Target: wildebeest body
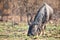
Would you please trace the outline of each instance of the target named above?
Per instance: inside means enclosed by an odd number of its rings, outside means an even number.
[[[43,5],[38,11],[35,17],[33,22],[31,22],[31,24],[29,26],[28,35],[37,35],[41,33],[43,31],[44,31],[45,26],[46,28],[46,23],[51,19],[53,12],[53,10],[48,4],[44,3]]]

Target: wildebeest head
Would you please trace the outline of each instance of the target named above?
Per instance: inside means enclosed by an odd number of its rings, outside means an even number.
[[[39,25],[29,25],[29,28],[27,36],[28,34],[28,36],[32,35],[33,36],[37,35],[38,32],[37,31],[38,28],[36,27]]]
[[[33,35],[33,36],[37,34],[36,30],[37,32],[37,27],[38,25],[34,23],[33,16],[30,14],[27,15],[28,19],[27,19],[29,27],[28,34],[26,35],[30,36],[28,35]]]

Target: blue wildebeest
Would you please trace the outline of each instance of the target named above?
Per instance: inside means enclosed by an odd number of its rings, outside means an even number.
[[[28,33],[27,35],[30,36],[31,35],[35,36],[36,35],[44,34],[44,30],[46,26],[46,23],[50,20],[51,20],[53,12],[53,9],[46,3],[44,3],[40,9],[38,11],[33,21],[32,20],[32,15],[31,17],[28,21],[29,28]]]

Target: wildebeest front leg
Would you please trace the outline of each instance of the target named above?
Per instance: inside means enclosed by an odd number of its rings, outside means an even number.
[[[41,34],[44,35],[45,35],[46,24],[45,23],[42,27]]]
[[[39,28],[40,30],[40,36],[45,35],[45,33],[46,25],[44,24]]]

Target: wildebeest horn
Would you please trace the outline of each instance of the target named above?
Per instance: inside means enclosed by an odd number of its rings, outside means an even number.
[[[32,23],[32,15],[31,14],[27,14],[27,19],[28,25],[31,25]]]

